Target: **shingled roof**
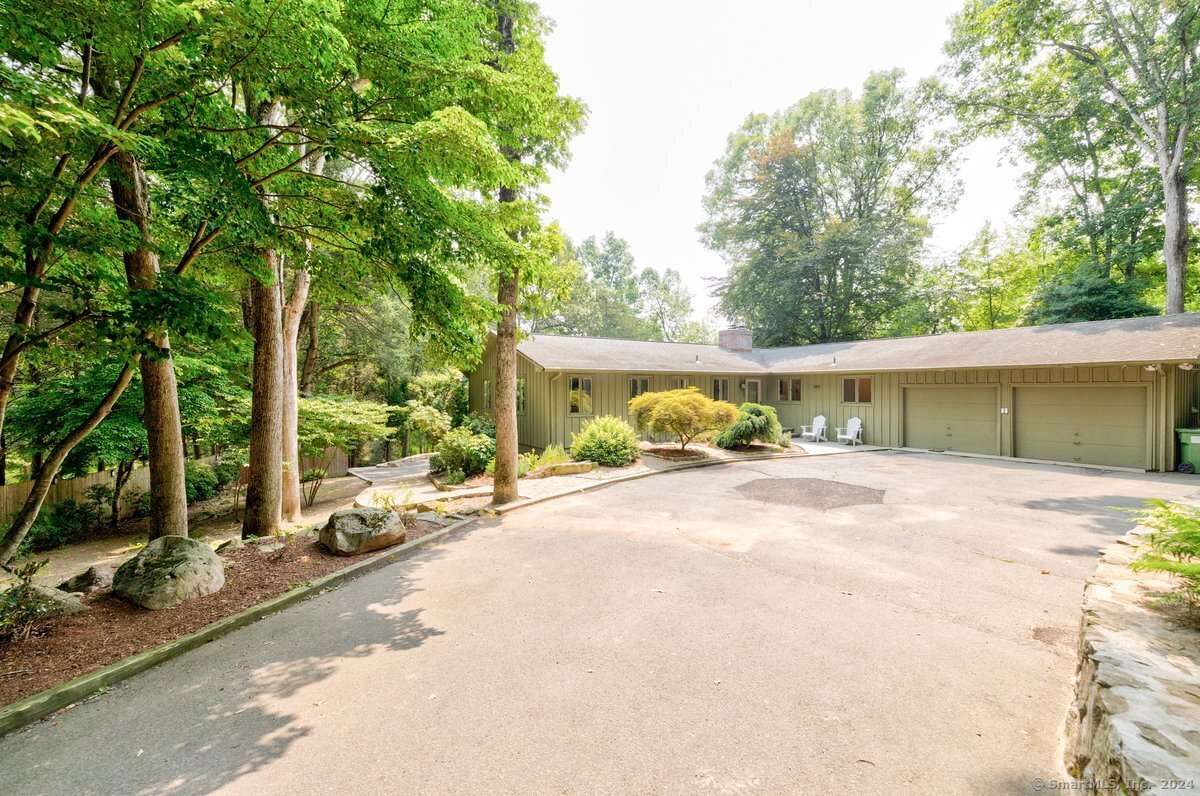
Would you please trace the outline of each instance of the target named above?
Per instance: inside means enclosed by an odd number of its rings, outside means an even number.
[[[630,372],[794,373],[872,371],[1190,362],[1200,362],[1200,313],[887,339],[776,348],[757,348],[747,352],[732,352],[713,345],[640,341],[536,334],[518,344],[519,351],[543,369]]]

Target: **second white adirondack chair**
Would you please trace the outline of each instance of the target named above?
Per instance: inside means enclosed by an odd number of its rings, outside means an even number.
[[[813,420],[812,425],[802,425],[800,429],[800,434],[801,440],[822,441],[827,441],[827,421],[825,415],[817,415]]]
[[[836,428],[836,435],[838,444],[845,443],[851,445],[863,444],[861,437],[862,433],[862,421],[860,417],[855,416],[850,418],[845,428]]]

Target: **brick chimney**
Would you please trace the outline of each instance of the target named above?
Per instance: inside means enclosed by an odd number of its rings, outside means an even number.
[[[737,352],[752,351],[752,332],[748,329],[744,327],[736,327],[729,329],[719,331],[719,347],[725,350]]]

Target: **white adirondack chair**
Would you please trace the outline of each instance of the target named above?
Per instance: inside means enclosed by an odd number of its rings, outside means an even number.
[[[801,426],[800,433],[801,440],[822,441],[827,441],[827,421],[825,415],[817,415],[813,420],[812,425],[805,425]]]
[[[862,421],[860,417],[855,416],[850,418],[845,428],[836,428],[836,435],[838,444],[845,443],[851,445],[863,444],[861,439],[862,431]]]

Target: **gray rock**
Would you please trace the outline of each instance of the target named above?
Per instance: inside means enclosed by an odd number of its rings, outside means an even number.
[[[209,545],[180,536],[164,536],[152,541],[135,557],[121,566],[114,575],[113,589],[115,594],[139,606],[153,610],[170,608],[188,600],[214,593],[224,586],[223,561]]]
[[[319,540],[330,551],[339,555],[352,555],[368,552],[401,543],[405,540],[406,530],[399,514],[395,512],[377,508],[366,507],[346,509],[335,512],[320,531]]]
[[[217,546],[215,550],[218,554],[238,549],[244,546],[245,542],[239,537],[235,537],[224,542]]]
[[[34,584],[33,589],[38,595],[52,603],[54,607],[48,615],[73,614],[89,609],[76,595],[60,589]]]
[[[414,519],[429,522],[443,526],[449,525],[451,521],[434,511],[427,511],[416,514]]]
[[[104,565],[93,565],[86,570],[60,583],[57,588],[67,593],[90,593],[109,590],[112,586],[114,574],[112,568]]]
[[[263,544],[256,545],[257,551],[261,554],[265,554],[277,552],[285,548],[286,544],[280,541]]]

